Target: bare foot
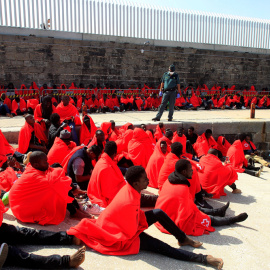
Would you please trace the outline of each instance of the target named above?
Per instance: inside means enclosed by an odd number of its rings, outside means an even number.
[[[182,243],[178,242],[179,246],[188,246],[186,245],[193,246],[191,247],[197,248],[203,245],[203,243],[192,239],[187,236],[186,237],[186,238],[184,242]]]
[[[75,236],[73,236],[73,238],[72,242],[74,245],[78,245],[78,247],[81,243],[81,240]]]
[[[13,115],[8,113],[7,112],[6,116],[12,118],[13,118]]]
[[[86,247],[84,246],[80,248],[77,252],[70,256],[70,260],[69,264],[70,268],[78,268],[80,264],[81,265],[84,261],[85,259],[85,255]]]
[[[206,259],[207,259],[207,263],[215,267],[219,270],[222,269],[224,263],[222,259],[220,258],[215,258],[211,255],[208,255]]]
[[[235,194],[241,194],[243,192],[239,189],[237,188],[233,190],[232,193]]]

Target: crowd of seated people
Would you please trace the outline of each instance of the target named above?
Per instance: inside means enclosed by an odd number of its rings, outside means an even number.
[[[23,111],[25,122],[20,131],[18,141],[18,148],[12,147],[0,131],[0,187],[4,193],[3,202],[9,205],[13,214],[20,222],[56,225],[64,221],[67,211],[70,217],[82,220],[64,234],[65,243],[70,244],[83,242],[90,247],[104,254],[113,255],[135,254],[142,250],[153,251],[173,258],[208,263],[221,269],[223,260],[217,259],[213,262],[211,257],[177,250],[143,233],[144,229],[158,221],[156,225],[161,232],[170,233],[176,237],[180,245],[190,245],[198,248],[202,243],[190,239],[187,235],[199,236],[214,231],[216,226],[230,225],[247,219],[246,213],[230,217],[225,216],[230,202],[218,209],[213,209],[209,200],[226,196],[224,188],[228,186],[236,197],[242,191],[235,182],[238,178],[238,173],[246,173],[258,178],[265,167],[270,167],[269,162],[260,157],[259,152],[253,142],[251,134],[242,134],[231,144],[221,135],[216,141],[210,129],[198,136],[193,127],[189,127],[186,133],[181,125],[174,132],[161,122],[156,127],[154,131],[143,124],[137,128],[130,122],[118,128],[113,120],[101,124],[99,128],[95,124],[93,112],[101,110],[102,112],[122,110],[122,103],[125,110],[134,109],[134,102],[125,103],[121,100],[127,93],[119,101],[116,94],[99,96],[87,100],[87,96],[78,95],[73,99],[64,91],[59,102],[49,92],[32,111],[27,109]],[[71,255],[65,262],[57,257],[62,267],[77,266],[84,260],[85,247],[78,251],[76,263]],[[140,193],[148,185],[159,190],[159,195]],[[14,253],[8,250],[7,263],[13,265],[17,263]],[[219,95],[210,96],[206,95],[205,106],[210,107],[216,103],[208,101]],[[23,110],[23,106],[19,104],[13,111],[15,115],[20,114],[19,110]],[[140,207],[156,208],[145,213],[140,211]],[[17,262],[26,267],[31,266],[21,259]],[[56,269],[49,261],[43,267]],[[191,91],[191,99],[196,95],[189,86],[187,92]],[[116,99],[113,107],[108,103],[110,99]],[[140,236],[141,246],[135,245],[133,241],[138,241]],[[36,256],[36,265],[43,261]],[[75,126],[80,126],[79,135],[76,131]],[[84,98],[83,103],[78,107],[79,100]],[[120,215],[126,215],[128,219],[122,219]],[[2,255],[3,246],[0,250],[0,260]],[[0,226],[0,233],[6,225]],[[137,102],[137,110],[142,104]],[[254,166],[256,161],[261,166]],[[80,116],[79,110],[85,112]],[[116,240],[115,232],[119,233]],[[16,240],[10,244],[17,244]]]
[[[141,85],[127,89],[122,85],[117,89],[112,85],[108,85],[101,87],[98,83],[95,88],[91,83],[87,88],[81,83],[78,88],[74,82],[68,88],[64,83],[59,86],[55,85],[51,87],[45,84],[39,88],[34,81],[28,88],[23,84],[18,89],[10,82],[7,87],[0,85],[0,115],[5,115],[11,117],[28,113],[33,114],[41,99],[46,96],[51,96],[52,104],[56,107],[61,101],[62,95],[69,95],[70,101],[76,108],[80,112],[84,111],[91,113],[101,112],[100,113],[123,111],[132,111],[157,110],[162,101],[162,96],[159,92],[159,87],[149,86],[145,83],[143,87]],[[250,108],[251,104],[255,105],[257,109],[263,109],[270,108],[270,93],[266,87],[260,91],[256,91],[254,86],[248,87],[242,87],[238,90],[233,86],[229,88],[226,86],[222,88],[216,84],[209,89],[205,84],[194,87],[190,83],[186,88],[181,84],[181,94],[178,93],[175,104],[175,110],[197,110],[198,108],[209,109],[243,109]]]

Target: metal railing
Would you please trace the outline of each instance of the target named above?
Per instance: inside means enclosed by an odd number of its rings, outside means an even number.
[[[123,1],[110,0],[106,1],[98,0],[0,0],[0,25],[5,26],[20,27],[36,29],[42,29],[82,33],[128,37],[159,40],[197,43],[201,43],[269,49],[269,45],[270,20],[257,19],[202,12],[193,12],[176,9],[162,8],[153,6],[134,4],[128,4]]]

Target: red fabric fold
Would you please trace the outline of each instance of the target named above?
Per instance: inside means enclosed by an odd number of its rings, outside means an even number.
[[[204,132],[202,135],[198,137],[196,142],[193,146],[193,147],[196,152],[198,157],[200,157],[207,154],[209,149],[212,148],[218,149],[217,148],[217,144],[213,137],[211,136],[208,140],[206,137]]]
[[[48,163],[51,165],[55,163],[57,163],[61,164],[65,158],[72,150],[72,149],[76,147],[76,143],[72,141],[71,140],[68,146],[63,140],[62,140],[58,137],[56,137],[53,145],[49,151],[47,155],[48,159]]]
[[[83,123],[80,130],[80,144],[83,144],[87,146],[89,143],[93,138],[97,129],[97,128],[92,118],[88,115],[86,116],[88,116],[90,120],[90,124],[91,128],[90,131],[84,122]],[[84,115],[83,119],[84,121],[84,116],[85,117]]]
[[[61,102],[56,108],[56,113],[58,113],[60,117],[61,122],[63,122],[65,120],[70,120],[72,116],[73,118],[74,116],[74,121],[75,125],[82,125],[80,118],[80,116],[78,111],[74,105],[70,104],[70,103],[66,106],[63,105],[63,102]]]
[[[13,185],[14,182],[18,179],[16,174],[13,168],[9,167],[4,170],[6,171],[0,172],[0,188],[6,192],[10,190]]]

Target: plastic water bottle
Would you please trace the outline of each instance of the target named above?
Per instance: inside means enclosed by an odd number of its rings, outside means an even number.
[[[9,192],[7,192],[3,195],[2,200],[2,201],[5,206],[9,204]]]

